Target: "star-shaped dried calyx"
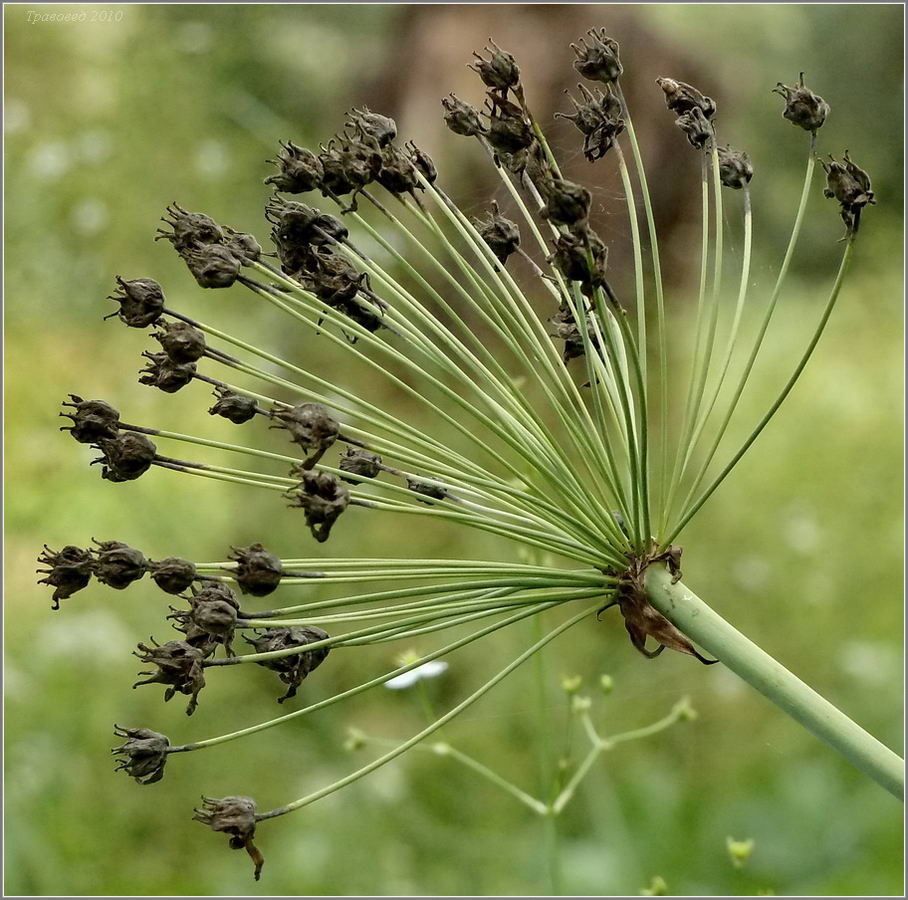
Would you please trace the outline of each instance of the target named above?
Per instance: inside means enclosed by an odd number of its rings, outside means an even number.
[[[124,771],[138,783],[145,785],[160,781],[163,776],[170,742],[167,736],[144,728],[132,729],[114,725],[114,735],[126,739],[123,745],[110,751],[119,759],[115,771]]]
[[[278,673],[281,681],[289,686],[287,692],[277,701],[281,703],[295,696],[299,686],[305,678],[325,660],[329,653],[330,647],[324,646],[305,652],[284,657],[261,661],[256,664]],[[325,640],[330,636],[324,630],[315,626],[288,626],[269,629],[255,632],[255,638],[243,637],[246,641],[254,647],[256,653],[280,651]]]
[[[194,810],[193,820],[200,822],[215,831],[230,834],[229,845],[231,849],[245,849],[255,864],[254,879],[259,880],[264,861],[264,857],[253,842],[257,821],[255,801],[247,797],[228,797],[220,799],[203,797],[201,807]]]
[[[303,509],[312,534],[318,542],[326,541],[335,522],[350,503],[349,491],[339,478],[330,473],[293,469],[291,475],[301,474],[302,479],[298,486],[286,495],[291,505],[299,507]]]
[[[293,442],[309,455],[301,464],[303,469],[311,469],[321,457],[337,440],[339,429],[338,423],[326,407],[318,403],[304,403],[292,408],[277,408],[270,411],[270,417],[276,422],[270,428],[282,428],[288,431]]]
[[[814,133],[823,125],[830,110],[829,105],[819,96],[806,87],[804,83],[804,72],[799,74],[799,83],[794,86],[787,86],[779,82],[772,92],[777,93],[785,99],[786,105],[782,115],[794,124],[808,131]]]
[[[194,363],[206,353],[206,341],[203,332],[186,322],[182,321],[164,321],[160,330],[153,332],[152,336],[160,343],[164,351],[171,361],[177,364]]]
[[[242,424],[253,419],[258,411],[258,407],[255,399],[238,394],[222,387],[217,387],[213,394],[217,398],[215,404],[207,411],[212,415],[218,415],[227,419],[236,424]]]
[[[192,715],[198,704],[198,695],[205,685],[203,661],[209,653],[185,641],[169,641],[160,646],[152,639],[153,645],[138,643],[138,652],[133,652],[143,663],[158,666],[157,671],[143,671],[138,674],[152,676],[147,679],[134,683],[133,688],[143,685],[156,683],[168,686],[163,697],[168,702],[177,692],[191,697],[186,709],[186,715]]]
[[[501,263],[505,263],[509,256],[518,250],[520,245],[520,235],[518,227],[514,222],[501,215],[496,200],[491,200],[491,210],[486,213],[485,219],[473,218],[472,223],[483,240]]]
[[[490,55],[488,61],[476,51],[472,52],[477,61],[467,66],[478,73],[485,86],[504,92],[518,87],[520,79],[520,71],[513,56],[496,45],[490,37],[485,52]]]
[[[69,394],[71,402],[63,402],[62,406],[74,409],[72,413],[64,411],[58,415],[72,419],[73,426],[61,426],[60,430],[69,431],[75,440],[81,443],[95,443],[100,439],[114,438],[118,433],[120,424],[119,411],[105,401],[97,400],[85,400],[76,394]]]
[[[232,642],[240,609],[239,603],[232,589],[227,584],[219,583],[208,584],[189,598],[190,610],[176,610],[167,618],[175,620],[175,628],[185,634],[187,643],[203,650],[206,656],[212,654],[218,644],[224,645],[227,656],[234,656]]]
[[[281,148],[276,158],[267,161],[278,167],[279,172],[265,179],[264,184],[273,184],[276,190],[292,194],[307,193],[319,187],[324,175],[322,164],[318,156],[311,151],[296,145],[291,141],[279,143]]]
[[[160,284],[152,279],[143,278],[127,281],[117,275],[118,291],[108,297],[121,305],[119,310],[103,318],[107,319],[116,316],[129,327],[144,328],[157,322],[164,310],[165,298]]]
[[[612,91],[611,85],[606,85],[605,93],[598,89],[594,93],[580,83],[579,87],[584,103],[580,103],[567,91],[568,96],[575,108],[575,112],[571,115],[555,112],[555,118],[563,118],[573,122],[584,136],[583,154],[591,162],[602,158],[613,145],[624,129],[625,123],[621,116],[622,108],[620,102]]]
[[[390,193],[399,197],[404,194],[412,193],[419,185],[415,167],[410,156],[390,143],[382,150],[382,166],[376,178],[377,182]]]
[[[170,594],[179,594],[188,589],[196,579],[197,572],[195,564],[188,560],[172,557],[157,561],[147,561],[147,568],[152,579],[159,588]]]
[[[338,465],[340,470],[364,478],[375,478],[382,470],[382,459],[380,455],[364,449],[356,449],[348,446],[344,454],[341,458]],[[349,479],[343,479],[349,483],[356,483],[356,481]]]
[[[727,146],[717,148],[720,178],[723,185],[735,189],[740,189],[749,183],[753,176],[754,171],[748,155],[744,151],[739,151]]]
[[[185,251],[225,242],[225,235],[221,226],[210,217],[202,213],[192,213],[174,203],[166,208],[166,215],[161,219],[171,230],[158,229],[157,239],[168,239],[181,256]]]
[[[233,548],[228,558],[236,562],[237,566],[232,574],[244,594],[260,597],[272,593],[280,584],[283,573],[283,566],[280,558],[267,551],[261,543],[255,543],[245,548]]]
[[[138,380],[140,384],[156,387],[167,393],[174,393],[189,384],[195,377],[197,368],[195,362],[177,363],[165,353],[156,353],[145,351],[141,355],[149,361],[146,366],[140,370],[140,376]]]
[[[382,165],[381,146],[375,138],[359,128],[355,138],[337,136],[328,142],[327,146],[320,146],[321,152],[319,158],[323,168],[322,195],[340,197],[351,194],[355,195],[375,180]],[[348,211],[352,211],[356,209],[355,199]]]
[[[617,82],[623,70],[619,57],[619,44],[607,36],[604,28],[588,30],[587,37],[579,39],[579,44],[570,44],[577,57],[573,64],[576,71],[584,78],[608,84]]]
[[[114,482],[121,482],[134,480],[146,472],[151,466],[156,456],[156,446],[147,436],[134,432],[124,432],[111,439],[99,439],[94,446],[102,452],[103,456],[95,460],[91,464],[102,464],[102,478]]]
[[[711,123],[699,107],[695,107],[689,111],[678,117],[675,123],[686,135],[689,143],[697,149],[705,149],[714,136],[714,130]]]
[[[94,573],[100,582],[113,588],[121,590],[126,588],[135,581],[141,579],[147,570],[148,563],[142,552],[123,543],[115,541],[95,541],[97,548],[94,552],[96,558]]]
[[[94,557],[89,549],[84,549],[71,545],[64,546],[61,551],[54,551],[44,544],[44,551],[37,559],[38,564],[49,568],[38,569],[37,573],[47,576],[38,581],[38,584],[47,584],[54,587],[52,609],[59,609],[60,600],[69,598],[72,594],[86,587],[89,583],[94,572],[95,564]]]

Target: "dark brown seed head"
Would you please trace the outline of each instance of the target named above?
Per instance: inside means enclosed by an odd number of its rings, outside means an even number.
[[[519,85],[520,75],[519,69],[513,56],[500,48],[489,38],[489,44],[484,51],[490,55],[488,61],[478,53],[474,51],[476,62],[467,66],[478,73],[484,84],[491,88],[504,92]]]
[[[160,228],[157,239],[163,238],[169,240],[177,251],[182,255],[185,251],[199,248],[207,245],[223,243],[225,236],[220,225],[207,215],[200,213],[191,213],[174,203],[166,208],[166,216],[161,219],[172,229],[169,233]]]
[[[620,114],[622,110],[620,102],[612,91],[611,85],[607,83],[605,93],[598,89],[594,94],[582,84],[578,86],[584,102],[577,101],[572,95],[568,95],[576,111],[572,114],[555,113],[555,118],[564,118],[572,121],[584,136],[583,153],[590,162],[602,158],[614,144],[616,139],[624,129],[625,124]]]
[[[279,704],[295,696],[302,681],[327,658],[330,648],[325,646],[310,651],[269,660],[263,660],[257,664],[278,673],[282,682],[290,686],[285,695],[278,699]],[[244,637],[246,641],[254,647],[256,653],[279,651],[296,647],[301,647],[329,638],[328,632],[314,626],[290,626],[270,629],[255,632],[255,638]]]
[[[804,83],[804,73],[800,73],[798,85],[788,86],[779,82],[773,91],[785,99],[786,105],[782,115],[794,124],[804,129],[814,133],[823,125],[830,110],[829,105],[820,97],[807,88]]]
[[[208,410],[209,414],[222,416],[237,424],[242,424],[251,420],[256,415],[257,407],[256,401],[252,398],[237,394],[226,388],[219,387],[215,389],[214,395],[217,399],[214,405]]]
[[[486,129],[482,123],[479,112],[475,107],[460,100],[453,93],[441,100],[445,111],[444,116],[445,125],[454,133],[465,136],[475,136],[486,133]]]
[[[356,449],[349,446],[339,462],[339,470],[365,478],[376,478],[381,470],[382,459],[380,455],[364,449]],[[355,481],[348,479],[343,479],[349,483],[356,483]]]
[[[397,137],[397,127],[395,121],[388,117],[371,112],[368,108],[364,107],[360,109],[353,109],[348,115],[348,126],[356,132],[364,133],[375,140],[381,148],[387,147]]]
[[[292,408],[278,408],[271,411],[269,416],[277,423],[271,428],[282,428],[288,431],[293,442],[309,455],[302,463],[303,469],[311,469],[318,461],[327,449],[331,447],[337,439],[339,426],[326,407],[317,403],[305,403]]]
[[[475,218],[471,221],[479,234],[499,261],[504,263],[510,255],[517,251],[520,245],[520,233],[517,225],[500,214],[497,202],[493,200],[491,204],[491,209],[483,220]]]
[[[193,819],[202,823],[217,832],[221,832],[231,835],[229,845],[231,849],[245,849],[255,864],[254,877],[258,882],[264,862],[264,858],[253,842],[257,821],[255,801],[247,797],[228,797],[221,799],[203,797],[201,807],[194,810]]]
[[[241,272],[242,261],[228,246],[221,244],[207,244],[184,250],[181,254],[195,280],[201,287],[213,289],[231,287]]]
[[[164,735],[145,728],[132,729],[114,725],[114,735],[126,739],[123,745],[110,751],[119,759],[115,771],[123,770],[140,784],[146,785],[162,780],[167,759],[167,752],[170,745],[169,739]]]
[[[587,222],[592,198],[590,192],[584,187],[562,179],[548,177],[541,182],[540,189],[546,204],[541,211],[541,215],[552,223],[566,225],[573,228],[582,228]]]
[[[120,305],[119,311],[104,317],[109,318],[115,315],[128,326],[142,328],[155,323],[162,316],[165,300],[161,286],[155,280],[144,278],[127,281],[117,275],[118,290],[108,298],[117,301]]]
[[[697,107],[707,119],[711,119],[716,111],[716,105],[713,99],[706,96],[697,89],[686,83],[663,77],[656,79],[657,84],[662,88],[668,108],[679,116],[688,113]]]
[[[134,480],[146,472],[151,466],[156,454],[156,446],[147,436],[133,432],[124,432],[111,439],[100,439],[95,445],[104,455],[91,464],[102,463],[102,478],[115,482]]]
[[[586,79],[608,84],[617,82],[623,70],[619,57],[619,46],[617,42],[606,36],[605,28],[589,30],[586,37],[580,39],[579,44],[570,44],[577,57],[573,64],[576,71]]]
[[[155,683],[168,686],[164,696],[165,701],[169,701],[178,692],[191,697],[186,710],[186,715],[192,715],[198,704],[198,695],[205,685],[204,673],[202,662],[212,648],[199,648],[185,641],[169,641],[162,645],[138,643],[138,652],[133,652],[143,663],[157,666],[157,672],[145,671],[138,673],[151,676],[145,680],[136,682],[133,687]]]
[[[126,588],[135,581],[141,579],[147,570],[147,561],[141,551],[130,547],[124,543],[114,541],[94,542],[99,546],[94,552],[96,559],[94,573],[100,582],[113,588],[121,590]]]
[[[307,524],[316,540],[320,542],[326,541],[335,522],[348,506],[350,498],[348,488],[332,473],[294,469],[290,474],[303,476],[300,484],[287,495],[291,505],[298,506],[304,510]]]
[[[119,429],[119,411],[106,402],[99,400],[84,400],[76,394],[69,394],[71,402],[63,402],[63,407],[72,407],[75,411],[71,413],[65,411],[59,414],[73,420],[73,426],[62,426],[61,430],[69,431],[75,440],[81,443],[96,443],[99,439],[116,437]]]
[[[243,264],[248,264],[259,260],[263,252],[261,246],[253,235],[237,231],[227,226],[222,227],[226,235],[225,247],[231,253]]]
[[[415,167],[430,184],[435,182],[437,178],[437,170],[431,158],[425,152],[421,150],[410,140],[405,146],[409,153],[411,162]]]
[[[264,596],[271,593],[279,586],[283,571],[281,560],[276,556],[265,549],[261,543],[256,543],[244,548],[233,548],[228,558],[237,562],[237,566],[234,575],[242,593],[257,596]]]
[[[174,393],[190,383],[194,379],[196,372],[196,363],[190,362],[181,364],[175,362],[165,353],[154,353],[146,351],[141,355],[149,361],[145,368],[140,371],[139,383],[156,387],[167,393]]]
[[[441,485],[435,482],[418,478],[407,478],[407,485],[408,489],[419,495],[439,500],[449,499],[449,495],[447,489]],[[427,503],[430,501],[422,501]]]
[[[321,160],[315,154],[288,141],[280,144],[281,149],[276,158],[268,161],[279,167],[279,172],[265,179],[264,184],[273,184],[276,190],[293,194],[306,193],[319,187],[324,175]]]
[[[180,594],[191,586],[196,577],[196,567],[191,561],[172,557],[157,561],[148,561],[147,566],[152,579],[159,588],[170,594]]]
[[[412,192],[419,184],[411,157],[389,143],[382,151],[382,167],[377,176],[377,181],[388,191],[396,196]]]
[[[705,149],[713,138],[714,132],[713,126],[699,107],[694,107],[689,111],[679,116],[675,123],[685,134],[690,144],[700,150]]]
[[[206,348],[205,336],[200,330],[183,321],[164,321],[161,330],[153,332],[153,336],[161,345],[164,351],[171,361],[178,364],[193,363],[204,355]]]
[[[559,236],[555,245],[555,251],[548,259],[567,280],[580,282],[582,292],[590,297],[594,290],[604,284],[608,255],[608,249],[597,235],[588,227],[582,234],[566,233]],[[592,254],[593,265],[591,270],[589,258]]]
[[[239,603],[232,589],[224,583],[208,584],[190,598],[190,609],[186,611],[175,611],[169,618],[176,620],[175,627],[185,634],[187,643],[201,649],[207,654],[213,652],[216,644],[223,644],[228,655],[233,657],[232,642],[239,612]]]
[[[50,567],[37,570],[38,574],[47,576],[38,581],[39,584],[47,584],[54,587],[52,609],[59,609],[59,601],[86,587],[89,583],[94,570],[95,563],[91,551],[71,545],[64,546],[60,552],[50,550],[48,546],[44,544],[44,550],[37,560],[40,565]]]
[[[750,182],[753,176],[753,167],[747,154],[743,151],[739,151],[727,146],[717,148],[719,163],[720,178],[723,185],[735,189],[740,189]]]

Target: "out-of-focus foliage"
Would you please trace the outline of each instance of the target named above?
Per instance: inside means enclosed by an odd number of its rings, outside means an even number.
[[[144,339],[114,322],[100,323],[115,276],[158,278],[175,305],[286,356],[342,374],[334,349],[253,306],[244,292],[200,292],[167,245],[151,242],[156,220],[172,199],[265,238],[262,179],[279,137],[314,146],[340,126],[344,110],[388,78],[404,84],[419,62],[399,38],[434,16],[433,7],[125,5],[121,22],[28,23],[26,6],[6,6],[6,515],[6,892],[23,894],[545,894],[542,826],[509,797],[446,760],[414,753],[346,791],[259,831],[268,861],[261,884],[253,884],[246,863],[189,818],[198,795],[254,794],[266,808],[288,801],[349,771],[362,760],[342,748],[350,724],[385,738],[406,738],[422,725],[414,694],[379,690],[288,727],[171,761],[163,783],[141,788],[112,770],[113,723],[156,728],[181,742],[229,731],[278,714],[274,677],[266,671],[219,670],[192,721],[152,689],[128,690],[139,665],[129,651],[152,631],[160,639],[166,600],[147,580],[124,594],[93,586],[50,614],[48,593],[31,574],[40,546],[120,538],[155,556],[224,559],[228,548],[260,540],[280,554],[511,557],[509,545],[438,526],[414,528],[408,518],[344,523],[327,549],[314,547],[299,515],[273,498],[161,471],[130,485],[103,484],[86,465],[92,453],[56,431],[59,402],[67,391],[112,400],[130,421],[232,440],[228,425],[207,420],[201,386],[169,398],[134,384]],[[895,6],[554,7],[586,26],[605,24],[625,46],[664,42],[710,77],[724,132],[753,157],[757,248],[753,303],[764,302],[776,272],[802,177],[806,138],[785,122],[770,87],[803,69],[834,110],[820,136],[823,152],[849,150],[873,176],[879,204],[867,213],[852,272],[829,330],[798,388],[740,468],[684,534],[686,582],[745,632],[892,747],[901,736],[901,332],[902,10]],[[543,729],[562,747],[565,714],[559,674],[613,675],[617,687],[600,705],[612,732],[654,721],[687,692],[700,719],[608,753],[559,824],[565,893],[632,894],[658,874],[678,894],[892,894],[901,892],[901,810],[893,800],[717,666],[708,671],[673,653],[649,663],[629,648],[618,619],[607,616],[545,652],[549,695],[541,724],[529,665],[442,733],[444,738],[533,790],[538,782],[537,745]],[[745,394],[744,420],[753,422],[787,375],[831,280],[841,225],[817,178],[794,280],[771,331],[761,379]],[[447,674],[427,684],[438,707],[453,703],[525,648],[531,631],[520,626],[453,657]],[[521,32],[521,7],[483,7],[480,25],[461,24],[455,56],[464,63],[491,31],[531,71],[535,62],[520,49],[545,44],[545,35]],[[325,697],[390,664],[393,650],[338,650],[301,692],[301,701]],[[654,84],[649,105],[634,114],[686,151]],[[756,850],[743,871],[730,866],[724,842],[728,834],[754,837]],[[466,141],[428,152],[462,159],[461,183],[482,157]],[[558,149],[575,153],[580,144],[564,122],[553,127]],[[570,77],[570,49],[547,45],[547,55]],[[605,196],[616,233],[627,220],[618,198]],[[417,138],[435,131],[417,117],[399,124]],[[389,390],[384,402],[413,418],[405,399]],[[687,283],[670,284],[675,311],[684,305]],[[649,171],[654,191],[677,172]],[[676,315],[676,341],[689,340],[685,316]],[[586,167],[575,175],[595,184],[602,168]],[[613,11],[627,35],[610,28]]]

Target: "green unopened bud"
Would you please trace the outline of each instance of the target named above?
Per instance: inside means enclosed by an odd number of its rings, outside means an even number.
[[[737,869],[741,869],[749,859],[753,851],[756,842],[751,838],[744,840],[736,840],[729,836],[726,840],[726,845],[729,856],[733,865]]]
[[[609,695],[614,690],[614,679],[609,674],[601,674],[599,681],[599,685],[601,692],[605,695]]]
[[[343,745],[345,751],[350,752],[355,752],[360,750],[366,746],[367,742],[367,736],[361,731],[354,727],[347,728],[347,736]]]
[[[569,676],[561,676],[561,687],[564,692],[569,695],[575,695],[581,688],[583,679],[581,675],[573,675]]]
[[[648,888],[643,888],[639,891],[641,896],[662,896],[668,894],[668,886],[664,879],[660,876],[653,876]]]
[[[572,695],[571,704],[571,712],[576,715],[581,715],[587,712],[591,709],[592,703],[591,699],[587,696],[582,696],[578,694]]]

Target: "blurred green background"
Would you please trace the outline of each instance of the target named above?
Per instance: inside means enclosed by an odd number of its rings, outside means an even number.
[[[164,707],[158,689],[128,690],[139,666],[129,651],[151,633],[163,641],[166,601],[147,579],[123,594],[96,585],[49,612],[50,589],[35,585],[34,561],[43,543],[87,545],[91,538],[124,540],[154,558],[224,559],[228,548],[259,540],[282,555],[514,558],[513,546],[463,530],[348,514],[328,546],[315,546],[296,512],[269,495],[157,470],[134,484],[108,485],[86,466],[93,453],[57,431],[59,403],[69,391],[114,402],[127,421],[238,441],[231,425],[202,414],[209,397],[199,384],[173,398],[135,385],[144,335],[101,320],[116,275],[159,279],[172,305],[347,383],[370,383],[326,342],[289,327],[236,290],[215,293],[198,290],[169,246],[151,241],[158,218],[172,200],[264,237],[262,181],[279,138],[313,146],[340,128],[346,108],[363,102],[390,115],[436,159],[445,185],[471,214],[485,205],[496,186],[476,147],[441,128],[439,98],[450,90],[478,102],[479,83],[464,65],[490,34],[518,57],[532,103],[545,123],[575,80],[568,43],[590,26],[605,25],[622,44],[624,83],[642,139],[664,243],[675,343],[690,341],[687,305],[698,256],[697,166],[652,80],[662,74],[693,82],[718,100],[721,132],[754,159],[755,245],[753,304],[764,303],[788,236],[803,170],[807,136],[783,121],[774,83],[793,83],[800,69],[834,109],[820,136],[821,153],[849,150],[873,178],[879,204],[866,213],[854,265],[832,322],[801,383],[749,456],[683,535],[686,582],[747,634],[900,753],[902,730],[902,8],[898,5],[659,6],[40,6],[40,12],[87,12],[87,22],[29,23],[25,5],[6,7],[6,892],[10,894],[547,894],[543,825],[508,796],[449,761],[415,752],[330,798],[259,830],[267,862],[262,883],[253,883],[247,859],[189,818],[199,795],[251,794],[267,809],[328,783],[371,757],[343,749],[350,725],[385,739],[404,739],[424,722],[416,695],[381,689],[286,727],[170,762],[164,782],[143,788],[111,770],[112,723],[153,727],[179,743],[220,734],[278,714],[276,677],[263,669],[218,671],[190,721],[179,699]],[[616,616],[557,641],[544,654],[548,692],[541,715],[529,665],[444,730],[443,737],[531,791],[539,789],[538,744],[543,729],[562,747],[567,705],[558,678],[580,673],[605,734],[649,724],[689,693],[700,718],[606,754],[558,824],[564,893],[635,894],[658,874],[676,894],[902,894],[902,807],[725,671],[668,652],[652,663],[633,651]],[[787,376],[831,282],[842,226],[817,177],[801,248],[754,386],[745,394],[741,427],[756,420]],[[550,129],[569,174],[595,188],[597,227],[611,246],[616,281],[628,283],[626,219],[611,157],[590,168],[569,122]],[[453,704],[528,645],[531,628],[518,626],[453,657],[447,674],[427,685],[438,707]],[[389,665],[399,646],[388,650],[336,651],[294,703],[326,697]],[[372,397],[415,422],[421,411],[398,392],[372,385]],[[734,870],[724,848],[727,835],[757,841],[746,869]],[[726,203],[730,261],[741,254],[737,197]],[[322,596],[328,589],[286,589],[289,603]],[[614,676],[613,695],[594,695],[599,674]],[[283,452],[284,438],[272,434],[258,443]],[[573,763],[586,749],[575,735]]]

